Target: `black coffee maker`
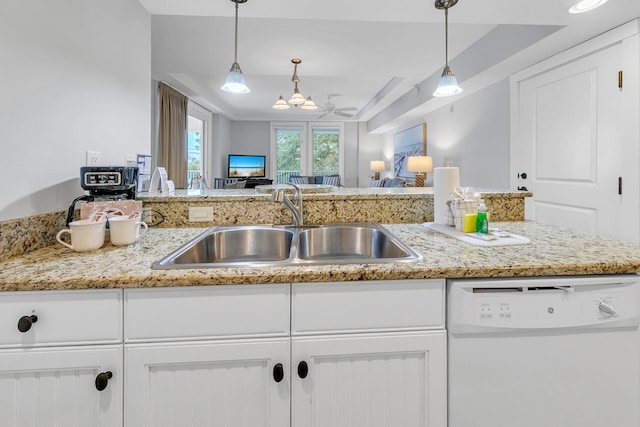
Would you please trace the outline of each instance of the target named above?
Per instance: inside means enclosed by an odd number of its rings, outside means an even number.
[[[80,168],[80,179],[81,187],[89,193],[78,197],[73,201],[69,208],[67,218],[67,226],[74,220],[76,203],[80,201],[107,201],[134,200],[137,186],[138,167],[124,166],[86,166]]]

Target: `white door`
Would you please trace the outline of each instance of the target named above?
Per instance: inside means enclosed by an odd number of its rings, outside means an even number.
[[[127,378],[125,389],[125,427],[162,427],[166,426],[195,427],[270,427],[289,426],[289,338],[272,339],[253,339],[195,343],[140,345],[126,346],[125,359]]]
[[[46,427],[71,426],[94,427],[113,427],[122,426],[122,346],[96,347],[81,347],[17,350],[0,350],[0,424],[4,427]],[[106,377],[105,388],[100,392],[96,387],[96,378],[99,374],[111,372],[111,378]]]
[[[418,332],[414,333],[392,333],[344,335],[292,338],[292,427],[446,427],[446,348],[444,332]]]
[[[618,72],[623,69],[623,49],[620,43],[519,82],[516,88],[518,92],[518,111],[515,150],[518,175],[526,174],[526,178],[517,181],[533,193],[533,198],[526,202],[526,217],[537,221],[571,228],[587,233],[634,241],[637,237],[628,232],[637,225],[623,222],[623,209],[630,198],[638,198],[635,194],[619,194],[619,179],[624,190],[625,174],[629,179],[634,171],[624,171],[623,108],[623,92],[618,86]]]

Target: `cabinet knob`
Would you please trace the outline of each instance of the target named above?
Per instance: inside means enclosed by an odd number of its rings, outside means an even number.
[[[18,324],[18,330],[23,333],[24,333],[30,330],[33,324],[34,323],[38,321],[38,317],[35,315],[31,315],[29,316],[23,316],[19,319]]]
[[[527,178],[527,173],[525,172],[521,172],[523,173],[518,174],[518,178],[525,179]]]
[[[274,381],[278,383],[282,381],[284,377],[284,371],[282,363],[278,363],[274,365],[273,371],[273,375]]]
[[[308,364],[304,361],[300,361],[302,362],[299,362],[297,370],[298,374],[299,377],[303,379],[307,377],[308,373]]]
[[[107,386],[109,381],[113,376],[112,372],[111,371],[107,371],[101,373],[96,376],[95,382],[95,386],[98,391],[102,391],[106,389]]]

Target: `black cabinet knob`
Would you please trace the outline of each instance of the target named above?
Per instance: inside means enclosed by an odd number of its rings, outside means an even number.
[[[308,365],[305,361],[301,361],[298,365],[297,372],[298,372],[298,376],[303,379],[307,377],[308,373]]]
[[[521,172],[523,173],[518,174],[518,178],[525,179],[527,178],[527,173],[525,172]]]
[[[113,376],[112,372],[111,371],[107,371],[101,373],[96,376],[95,382],[95,386],[98,391],[102,391],[106,389],[107,386],[109,381]]]
[[[284,377],[284,372],[283,365],[280,363],[276,363],[278,364],[274,365],[273,372],[273,376],[274,380],[278,383],[282,381]]]
[[[35,315],[32,315],[28,316],[23,316],[19,319],[18,324],[18,330],[23,333],[27,332],[31,329],[32,325],[38,321],[38,317]]]

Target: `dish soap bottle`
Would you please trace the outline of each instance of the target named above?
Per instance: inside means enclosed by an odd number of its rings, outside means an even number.
[[[486,208],[485,203],[478,204],[478,209],[476,223],[476,229],[477,233],[482,234],[488,234],[488,227],[489,229]]]

